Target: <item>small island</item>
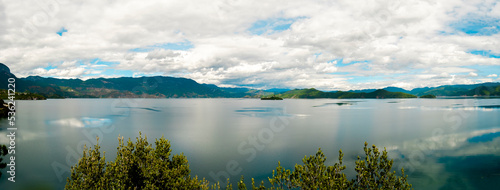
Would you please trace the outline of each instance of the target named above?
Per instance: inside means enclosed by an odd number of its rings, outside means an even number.
[[[426,94],[428,95],[423,95],[418,98],[423,98],[432,99],[436,98],[436,96],[431,94]]]
[[[261,100],[283,100],[283,98],[279,97],[272,95],[274,96],[268,97],[262,97]]]

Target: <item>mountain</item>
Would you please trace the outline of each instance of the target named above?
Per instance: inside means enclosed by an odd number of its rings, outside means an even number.
[[[0,89],[7,89],[8,78],[16,78],[16,92],[23,92],[28,91],[32,93],[37,93],[49,98],[114,98],[123,97],[134,98],[138,97],[153,98],[179,98],[183,97],[188,98],[221,97],[228,97],[228,94],[214,85],[212,86],[200,84],[191,79],[159,76],[157,77],[147,77],[135,78],[129,77],[113,78],[105,79],[107,78],[90,79],[85,81],[78,79],[64,79],[48,78],[36,76],[32,76],[25,78],[17,78],[6,65],[0,63]]]
[[[275,94],[283,98],[413,98],[417,95],[456,96],[499,96],[498,90],[500,83],[488,83],[468,85],[451,85],[435,87],[417,88],[410,91],[401,88],[393,87],[387,87],[383,89],[373,89],[357,90],[344,92],[340,91],[328,92],[319,91],[313,88],[309,89],[274,89],[262,90],[246,88],[227,88],[221,87],[211,84],[200,84],[191,79],[161,76],[133,78],[134,77],[108,78],[101,78],[85,80],[75,79],[66,79],[48,78],[36,76],[30,76],[26,78],[17,78],[6,65],[0,63],[0,89],[7,89],[8,79],[13,77],[16,81],[16,92],[22,92],[24,96],[36,98],[38,93],[47,98],[244,98],[258,98]]]
[[[273,88],[269,89],[263,91],[268,92],[277,93],[275,94],[286,92],[291,90],[292,89],[278,88]]]
[[[160,76],[155,77],[145,77],[135,78],[131,77],[109,78],[100,78],[83,81],[79,79],[61,79],[37,77],[30,77],[23,79],[37,84],[56,87],[59,87],[61,92],[60,94],[62,97],[75,98],[101,98],[117,98],[121,97],[134,98],[142,97],[147,98],[198,98],[221,97],[227,97],[227,94],[214,85],[206,85],[200,84],[191,79],[170,77]],[[34,87],[29,87],[30,92],[46,93]]]
[[[347,99],[357,99],[368,98],[372,99],[376,98],[378,99],[393,98],[416,98],[416,96],[409,94],[401,92],[390,92],[383,89],[379,89],[369,93],[363,92],[358,93],[354,92],[344,92],[340,91],[334,92],[326,92],[320,91],[312,88],[310,89],[297,89],[293,90],[277,95],[278,97],[285,98],[306,98],[310,99],[319,98],[324,98]]]
[[[378,89],[364,89],[360,90],[350,90],[346,92],[362,93],[370,93],[375,91]],[[334,92],[336,92],[335,90]]]
[[[385,87],[387,88],[382,88],[385,90],[391,92],[398,92],[409,93],[411,92],[402,88],[396,87]]]
[[[411,92],[402,88],[396,87],[387,87],[382,89],[390,92],[400,92],[409,93]],[[379,89],[365,89],[361,90],[352,90],[346,92],[364,93],[369,93],[374,92]]]
[[[416,88],[409,91],[401,88],[395,87],[387,87],[382,89],[391,92],[401,92],[418,96],[428,95],[443,96],[471,96],[475,95],[482,96],[486,95],[479,93],[475,93],[476,89],[481,87],[490,88],[495,88],[500,85],[500,83],[495,83],[491,82],[489,83],[472,84],[466,85],[445,85],[436,87],[432,87]],[[378,89],[363,89],[361,90],[351,90],[346,92],[363,93],[369,93],[374,92]],[[492,96],[494,95],[489,95]]]
[[[454,86],[439,86],[441,87],[429,88],[417,89],[413,89],[410,93],[417,95],[417,96],[426,95],[445,96],[457,96],[464,95],[468,89],[466,89]]]
[[[496,85],[498,86],[480,86],[466,92],[466,95],[469,96],[500,96],[500,85]]]
[[[435,87],[433,87],[417,88],[410,91],[409,93],[415,95],[420,96],[429,94],[437,96],[465,96],[480,95],[482,94],[477,94],[475,93],[476,89],[483,87],[488,88],[494,88],[498,86],[500,86],[500,83],[479,83],[481,84],[459,85],[447,85]]]
[[[228,97],[241,98],[243,97],[248,98],[259,98],[260,96],[272,94],[272,93],[267,92],[260,90],[253,89],[247,88],[236,88],[220,87],[220,89],[228,94]]]
[[[2,63],[0,63],[0,89],[6,89],[8,84],[9,84],[8,79],[11,78],[17,79],[17,77],[13,74],[11,73],[9,68],[5,65]]]

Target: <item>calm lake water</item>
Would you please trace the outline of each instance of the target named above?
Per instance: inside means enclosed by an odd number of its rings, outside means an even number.
[[[393,169],[398,170],[403,166],[415,189],[495,189],[500,183],[500,99],[424,99],[342,100],[326,99],[302,100],[263,101],[255,99],[65,99],[40,101],[17,101],[16,164],[16,183],[8,182],[5,168],[0,183],[0,189],[63,189],[69,174],[69,167],[75,164],[82,152],[83,145],[95,143],[95,135],[100,137],[101,150],[106,152],[108,162],[114,159],[119,135],[133,139],[139,135],[139,130],[151,142],[163,136],[171,141],[173,152],[186,154],[193,174],[212,181],[216,178],[222,179],[229,175],[234,182],[244,175],[248,181],[253,177],[258,181],[267,179],[280,161],[284,167],[290,169],[306,155],[315,154],[320,147],[328,158],[327,165],[337,162],[339,148],[344,152],[345,173],[354,177],[354,161],[358,155],[363,156],[364,142],[386,148],[395,161]],[[1,119],[0,144],[8,144],[7,120]]]

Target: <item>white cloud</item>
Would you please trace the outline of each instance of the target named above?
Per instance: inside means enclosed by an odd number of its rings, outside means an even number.
[[[59,69],[48,69],[50,70],[40,68],[34,69],[31,75],[45,76],[49,76],[59,78],[76,78],[80,77],[85,74],[89,74],[91,72],[83,67],[75,67],[77,68]]]
[[[314,69],[319,73],[332,73],[337,71],[337,68],[331,64],[329,63],[320,63],[316,65],[315,64]]]
[[[242,1],[228,0],[206,1],[201,0],[171,1],[154,0],[150,1],[42,1],[28,0],[0,2],[0,62],[7,64],[16,75],[23,76],[33,75],[86,78],[91,77],[106,77],[100,69],[117,69],[130,70],[134,73],[161,73],[174,76],[188,77],[202,83],[210,83],[226,86],[249,86],[258,88],[277,87],[299,88],[312,87],[327,90],[345,90],[355,88],[376,88],[390,86],[409,88],[442,84],[474,83],[483,81],[476,77],[487,71],[475,66],[500,65],[500,59],[468,53],[473,50],[489,51],[493,54],[500,54],[500,34],[486,35],[469,35],[450,27],[450,23],[458,22],[473,15],[484,15],[500,20],[499,4],[492,1],[479,2],[473,1],[366,1],[362,0],[314,1],[285,0],[271,1]],[[254,35],[248,30],[259,20],[284,22],[291,24],[289,29],[276,32],[267,32],[260,36]],[[163,49],[154,45],[190,42],[193,48],[178,50]],[[102,61],[117,63],[111,66],[88,62],[97,58]],[[130,50],[146,47],[155,47],[145,52],[135,52]],[[55,33],[63,27],[68,30],[61,37]],[[487,76],[494,81],[500,81],[494,76]],[[52,69],[42,69],[48,66],[56,67]],[[271,22],[269,26],[280,25]]]
[[[499,76],[496,74],[491,74],[486,77],[489,77],[494,78]]]
[[[147,54],[146,59],[152,60],[153,59],[163,59],[175,57],[180,55],[180,53],[177,53],[171,50],[157,49],[154,50],[148,53],[148,56]]]
[[[469,76],[473,77],[477,77],[479,75],[477,73],[471,72],[470,71]]]

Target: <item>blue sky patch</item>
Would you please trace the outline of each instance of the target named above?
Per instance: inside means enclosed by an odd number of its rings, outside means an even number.
[[[495,54],[491,53],[491,50],[486,50],[488,51],[482,50],[474,50],[466,52],[472,54],[476,55],[480,55],[485,57],[494,58],[500,58],[500,55],[499,54]]]
[[[55,69],[58,67],[51,65],[48,66],[43,68],[44,69],[48,71],[49,70]]]
[[[383,81],[387,80],[387,76],[379,75],[375,75],[377,76],[353,76],[353,77],[348,79],[347,81],[354,83],[363,83],[376,82]]]
[[[334,66],[340,67],[344,67],[350,65],[356,64],[359,63],[370,63],[372,62],[368,60],[358,61],[353,61],[345,63],[343,60],[344,59],[336,59],[328,61],[331,62],[337,61],[337,64]],[[365,69],[369,69],[368,65],[366,64],[364,68]]]
[[[56,33],[60,36],[64,35],[62,34],[69,31],[63,27],[58,31]]]
[[[500,19],[491,17],[478,16],[472,15],[468,15],[466,18],[452,23],[450,25],[451,28],[458,32],[461,32],[469,35],[488,36],[499,33],[500,31]],[[451,33],[441,32],[443,34],[454,34],[454,32]]]
[[[343,62],[343,58],[338,58],[340,59],[333,59],[326,62],[329,63],[337,62],[337,64],[342,64]]]
[[[93,59],[89,62],[93,65],[102,65],[111,66],[119,64],[119,62],[115,62],[103,61],[99,58],[94,58],[96,59]]]
[[[161,72],[156,72],[152,73],[147,73],[149,74],[143,73],[135,73],[134,72],[133,77],[148,77],[159,76],[163,76],[163,73]]]
[[[186,40],[186,41],[174,43],[165,43],[157,44],[149,46],[138,48],[131,49],[130,51],[135,52],[149,52],[155,49],[159,49],[178,50],[188,50],[194,47],[194,46],[191,42]]]
[[[474,65],[470,66],[462,66],[463,68],[467,68],[477,70],[474,72],[478,74],[478,75],[483,77],[491,74],[495,74],[500,75],[500,67],[497,65]]]
[[[297,20],[305,18],[306,17],[297,17],[295,18],[271,18],[264,20],[259,20],[253,23],[251,27],[247,30],[253,34],[256,35],[271,34],[277,32],[288,30],[294,22],[298,21]]]
[[[331,73],[329,74],[336,75],[345,75],[352,74],[352,72],[333,72],[335,73]]]
[[[91,60],[90,61],[92,67],[91,70],[96,71],[100,71],[100,73],[96,74],[92,74],[82,75],[85,76],[96,76],[100,75],[111,76],[119,76],[132,77],[134,73],[132,71],[128,70],[120,70],[112,68],[109,68],[119,64],[119,62],[102,61],[100,58],[95,58]]]
[[[500,132],[495,132],[497,133],[492,133],[484,134],[479,136],[475,136],[468,139],[468,142],[472,143],[476,143],[487,142],[494,140],[496,138],[500,137]]]
[[[110,68],[102,70],[102,72],[97,74],[96,73],[92,74],[81,75],[84,77],[89,77],[102,75],[107,76],[115,76],[132,77],[134,74],[134,72],[129,70],[125,70],[109,69]]]

